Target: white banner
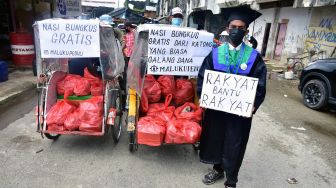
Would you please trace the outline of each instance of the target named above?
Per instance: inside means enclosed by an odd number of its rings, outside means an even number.
[[[211,52],[213,43],[213,34],[209,33],[205,31],[200,31],[189,28],[173,27],[158,27],[149,30],[148,47],[148,66],[147,73],[157,75],[174,75],[193,76],[197,76],[200,67],[205,57]]]
[[[202,107],[220,111],[222,111],[246,117],[251,117],[258,83],[258,79],[256,78],[249,77],[232,74],[218,72],[216,71],[205,70],[202,92],[200,102],[200,106]]]
[[[62,58],[95,57],[100,57],[100,48],[99,25],[99,20],[61,20],[63,19],[53,20],[50,19],[37,22],[38,26],[40,39],[41,57],[44,58]]]

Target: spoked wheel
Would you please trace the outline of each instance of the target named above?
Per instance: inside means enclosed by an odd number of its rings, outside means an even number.
[[[35,57],[32,63],[33,71],[33,75],[36,76],[37,76],[37,71],[36,64],[36,60]]]
[[[129,135],[129,151],[132,152],[136,150],[137,150],[136,138],[135,137],[135,132],[130,132]]]
[[[305,84],[303,89],[302,92],[304,103],[306,106],[310,108],[315,110],[319,110],[325,107],[327,103],[328,95],[327,88],[325,83],[319,80],[310,80]]]
[[[60,134],[54,134],[44,133],[45,136],[49,139],[53,140],[57,140],[59,138]]]
[[[122,125],[122,114],[123,116],[122,107],[122,99],[121,90],[120,89],[112,91],[112,108],[116,109],[116,116],[114,121],[114,125],[111,126],[111,131],[112,137],[115,143],[118,143],[119,140],[121,135]]]

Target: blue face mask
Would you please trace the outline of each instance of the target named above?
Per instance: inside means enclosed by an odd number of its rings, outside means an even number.
[[[181,25],[183,21],[183,19],[181,18],[172,18],[172,25],[181,26]]]

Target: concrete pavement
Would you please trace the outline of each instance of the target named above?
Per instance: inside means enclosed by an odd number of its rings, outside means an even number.
[[[34,122],[35,122],[34,112],[32,109],[28,114],[12,123],[5,129],[0,132],[0,187],[117,187],[151,188],[158,187],[189,187],[193,188],[204,187],[223,187],[223,179],[214,185],[204,186],[200,180],[210,166],[200,163],[197,155],[190,145],[185,145],[154,147],[140,146],[138,151],[132,154],[128,150],[128,138],[124,131],[121,140],[117,145],[114,144],[110,135],[103,137],[62,136],[55,142],[45,139],[35,132]],[[262,107],[255,117],[246,156],[239,177],[239,187],[246,188],[286,188],[301,187],[305,188],[326,187],[333,187],[336,183],[335,173],[318,154],[319,150],[318,145],[309,144],[309,139],[304,132],[289,130],[276,120],[269,116],[267,108]],[[285,179],[295,177],[299,183],[292,185],[287,183]]]
[[[36,77],[33,76],[33,74],[32,70],[16,70],[10,73],[9,72],[9,77],[8,81],[2,82],[0,82],[0,105],[13,101],[16,97],[20,97],[21,94],[33,89],[36,85]]]
[[[36,93],[32,92],[31,98],[22,98],[23,102],[19,105],[14,105],[5,112],[0,114],[0,123],[7,122],[4,127],[0,127],[0,187],[65,187],[74,188],[99,187],[164,188],[177,187],[190,188],[215,188],[223,187],[224,179],[211,186],[204,186],[201,181],[203,176],[211,166],[200,163],[198,156],[190,145],[182,145],[155,147],[140,146],[137,152],[129,153],[128,148],[128,135],[124,130],[119,144],[115,145],[110,134],[103,137],[68,136],[63,135],[56,141],[44,139],[36,131],[33,104],[36,99]],[[249,143],[239,177],[238,187],[245,188],[333,188],[336,184],[336,171],[335,154],[336,129],[335,125],[336,119],[334,112],[317,112],[304,107],[301,97],[296,88],[296,84],[291,82],[274,80],[268,82],[267,95],[265,102],[254,117]],[[286,181],[289,177],[298,179],[298,184],[290,184]],[[293,129],[290,127],[304,127],[304,130]],[[319,127],[312,127],[312,123]]]

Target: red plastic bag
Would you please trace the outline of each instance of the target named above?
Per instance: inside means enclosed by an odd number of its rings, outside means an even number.
[[[183,123],[184,129],[183,127],[183,131],[185,136],[185,142],[188,143],[195,143],[200,140],[201,132],[202,132],[202,128],[198,123],[194,122],[186,121],[181,122],[179,123]],[[178,119],[177,121],[179,121]]]
[[[146,94],[145,92],[142,92],[140,103],[140,112],[144,113],[145,114],[147,113],[149,108],[147,95]]]
[[[64,95],[62,94],[69,96],[75,94],[78,96],[82,96],[89,95],[90,93],[90,85],[89,81],[78,75],[68,74],[64,79],[58,82],[57,83],[57,93],[60,95]]]
[[[63,125],[51,124],[47,126],[47,130],[50,131],[66,131],[65,127]]]
[[[81,122],[80,127],[79,125],[79,130],[85,132],[101,132],[102,130],[102,120],[103,116],[101,115],[102,116],[98,116],[90,119],[92,120],[89,122]]]
[[[78,96],[82,96],[89,95],[90,93],[90,85],[89,81],[88,81],[85,79],[81,77],[82,78],[79,78],[75,81],[74,79],[75,84],[76,82],[74,89],[74,94]]]
[[[80,103],[78,117],[81,123],[80,124],[79,129],[80,131],[91,132],[100,132],[102,128],[103,112],[103,96],[95,96],[91,98],[84,101]]]
[[[144,88],[143,88],[147,96],[148,100],[149,103],[153,103],[158,102],[161,98],[161,88],[159,83],[155,80],[154,76],[150,75],[146,75],[144,82]]]
[[[78,75],[68,74],[63,81],[64,81],[64,86],[65,94],[66,92],[69,96],[74,94],[74,90],[77,83],[77,80],[82,78]]]
[[[93,82],[101,80],[101,79],[93,75],[89,72],[87,66],[84,70],[84,74],[83,77],[90,82]]]
[[[97,114],[102,115],[103,113],[103,96],[94,96],[89,99],[85,100],[81,102],[79,107],[81,116],[82,115],[95,115]]]
[[[188,102],[184,104],[184,105],[177,108],[176,109],[174,113],[176,119],[186,120],[193,121],[199,123],[201,122],[202,118],[202,112],[203,112],[202,108],[199,107],[193,103]]]
[[[165,103],[157,103],[151,104],[149,105],[147,115],[149,116],[153,116],[161,119],[165,121],[170,121],[174,116],[175,107],[173,106],[169,106],[170,102],[171,102],[172,96],[170,93],[166,98]]]
[[[65,83],[64,79],[62,80],[57,82],[56,87],[57,85],[57,94],[60,95],[64,95],[65,91],[64,85]]]
[[[99,81],[91,82],[91,86],[90,91],[91,89],[91,94],[92,96],[96,96],[103,95],[104,85],[102,81],[103,80],[97,80]]]
[[[104,87],[103,81],[99,78],[93,75],[89,72],[87,66],[84,70],[84,78],[90,83],[91,87],[90,89],[91,93],[92,96],[96,96],[103,95]]]
[[[48,125],[55,124],[59,125],[63,125],[65,120],[67,116],[68,115],[73,112],[76,108],[76,106],[65,101],[58,101],[49,111],[47,115],[46,122]]]
[[[143,144],[151,146],[159,146],[162,144],[166,130],[165,126],[166,122],[158,118],[151,116],[147,116],[139,119],[137,126],[137,141],[139,144]]]
[[[68,130],[70,131],[74,131],[78,130],[81,123],[80,119],[79,118],[79,108],[77,109],[72,113],[67,116],[64,123],[64,127]]]
[[[174,76],[160,76],[157,80],[161,87],[161,92],[164,97],[165,97],[169,94],[174,94],[175,92],[175,81]]]
[[[186,102],[192,102],[194,98],[194,87],[192,82],[188,80],[184,79],[177,79],[176,82],[176,91],[173,97],[175,104],[179,106],[180,105],[184,104]]]
[[[192,144],[197,142],[200,138],[202,128],[201,127],[198,123],[192,121],[184,120],[176,120],[178,119],[168,122],[167,127],[165,138],[165,143],[182,144],[187,143]]]
[[[150,116],[156,117],[161,119],[167,122],[168,121],[172,120],[174,118],[174,114],[175,108],[174,106],[170,106],[166,107],[163,103],[153,103],[155,104],[150,104],[148,110],[147,115]]]

